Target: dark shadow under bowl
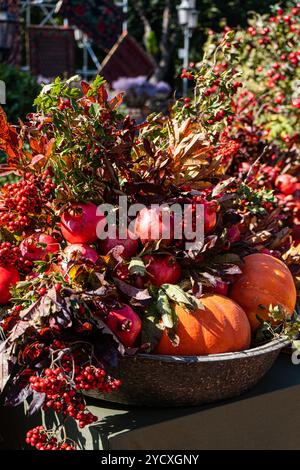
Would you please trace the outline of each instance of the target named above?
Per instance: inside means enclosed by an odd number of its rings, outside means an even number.
[[[146,354],[139,354],[135,356],[125,356],[120,358],[118,371],[110,371],[122,381],[122,385],[119,390],[108,395],[91,392],[88,396],[116,403],[143,406],[178,406],[199,405],[237,396],[253,387],[266,373],[271,367],[281,351],[289,342],[281,338],[277,338],[268,343],[258,347],[240,352],[201,356],[170,356]]]

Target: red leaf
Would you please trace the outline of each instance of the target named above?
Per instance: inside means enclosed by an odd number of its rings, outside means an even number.
[[[88,93],[91,88],[91,87],[87,82],[83,81],[81,83],[81,88],[84,95],[85,96],[87,96]]]
[[[52,152],[52,151],[54,144],[55,140],[53,137],[52,140],[51,138],[47,144],[46,143],[45,155],[48,159],[49,158]]]
[[[122,104],[123,100],[124,93],[120,93],[117,95],[109,101],[109,105],[112,111],[113,110],[114,110]]]
[[[31,162],[30,167],[34,167],[37,163],[46,158],[46,156],[42,154],[39,154],[33,157]]]
[[[8,123],[6,115],[3,109],[0,106],[0,147],[10,158],[17,157],[22,147],[22,143],[19,138],[15,128]]]
[[[18,172],[17,172],[8,165],[6,164],[1,164],[0,167],[0,177],[8,176],[9,175],[13,173],[17,175],[18,175]]]
[[[101,104],[105,104],[107,101],[108,95],[104,85],[102,85],[98,90],[98,103]]]
[[[132,129],[136,131],[137,131],[146,127],[149,125],[147,121],[146,121],[142,123],[134,126],[133,127]]]
[[[35,139],[31,137],[30,137],[29,141],[30,147],[33,151],[39,154],[43,152],[43,148],[42,150],[40,143]]]

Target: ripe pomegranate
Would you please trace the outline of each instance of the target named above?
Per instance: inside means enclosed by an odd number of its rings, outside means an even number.
[[[135,221],[135,225],[134,229],[136,236],[140,238],[141,242],[144,244],[151,241],[156,241],[163,240],[161,245],[167,246],[173,241],[174,237],[174,214],[167,208],[160,208],[145,208],[140,211]]]
[[[229,284],[227,282],[223,281],[218,281],[217,279],[215,286],[207,286],[204,288],[204,292],[207,293],[214,293],[212,294],[227,296],[229,288]]]
[[[91,262],[89,263],[96,264],[99,258],[98,253],[94,249],[87,245],[83,244],[73,244],[67,246],[64,251],[62,260],[60,264],[60,268],[61,273],[65,278],[67,282],[69,279],[68,275],[68,271],[73,262],[75,264]]]
[[[293,177],[292,175],[286,174],[282,174],[277,177],[275,184],[279,191],[286,195],[290,195],[294,193],[296,191],[297,187],[298,180],[297,177]]]
[[[96,264],[98,260],[99,256],[97,252],[94,249],[87,245],[83,244],[71,244],[66,247],[64,251],[64,259],[69,262],[72,260],[76,261],[78,260],[82,261],[86,260],[94,264]]]
[[[217,221],[217,217],[218,203],[215,201],[207,201],[200,196],[195,198],[195,204],[201,204],[205,207],[203,208],[204,212],[204,233],[206,234],[210,232],[215,228]],[[185,210],[185,216],[183,226],[184,224],[184,233],[186,237],[187,228],[190,228],[186,225],[192,218],[193,226],[193,232],[196,228],[196,223],[200,223],[201,214],[194,214],[193,217],[187,213],[191,212],[189,211],[195,212],[195,205],[190,204]]]
[[[105,255],[115,247],[118,246],[122,246],[124,249],[120,256],[125,259],[129,259],[133,257],[137,253],[138,249],[138,241],[130,236],[130,232],[127,232],[127,239],[120,239],[118,231],[115,239],[109,238],[104,239],[106,240],[100,240],[98,244],[99,248],[101,254]]]
[[[10,288],[18,283],[20,279],[19,274],[16,268],[12,266],[7,267],[1,266],[0,267],[0,305],[4,305],[8,303],[11,298],[10,289]]]
[[[62,233],[67,242],[72,244],[79,243],[88,244],[96,242],[97,238],[97,232],[102,233],[106,225],[106,219],[104,213],[97,214],[97,206],[90,202],[88,203],[76,203],[64,211],[61,217],[61,223],[60,225]]]
[[[50,235],[42,233],[36,233],[26,238],[21,242],[20,247],[21,253],[24,258],[33,261],[38,261],[46,259],[47,255],[52,253],[53,255],[59,251],[60,246],[56,239]]]
[[[141,331],[142,327],[142,323],[140,317],[134,312],[130,306],[126,305],[119,309],[111,310],[105,320],[104,320],[107,325],[125,346],[132,347],[135,343]]]
[[[232,225],[227,231],[227,236],[228,240],[230,243],[234,243],[239,241],[241,237],[241,234],[238,226],[236,225]]]
[[[146,282],[146,278],[143,276],[139,275],[135,275],[131,277],[133,278],[132,282],[134,286],[140,289],[143,289],[145,286]]]
[[[170,284],[176,284],[179,280],[181,276],[181,267],[174,257],[170,255],[146,255],[143,259],[145,263],[149,281],[154,285],[159,287],[160,286],[167,283]]]
[[[119,279],[124,281],[129,279],[130,275],[129,271],[128,264],[120,263],[118,263],[114,270],[114,276],[118,278]]]
[[[218,204],[216,201],[205,201],[205,200],[201,202],[204,204],[204,229],[205,233],[209,233],[210,232],[215,228],[217,220],[217,216]]]

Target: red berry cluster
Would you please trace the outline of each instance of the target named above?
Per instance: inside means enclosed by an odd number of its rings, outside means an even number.
[[[17,246],[13,246],[10,242],[2,242],[4,243],[0,243],[0,265],[5,266],[11,265],[15,266],[17,263],[20,257],[20,250]]]
[[[21,256],[21,252],[19,248],[9,242],[0,243],[0,266],[13,266],[24,273],[29,272],[32,268],[33,264],[31,260],[26,260]]]
[[[222,163],[226,163],[229,161],[234,157],[235,157],[240,148],[240,143],[232,139],[222,138],[220,142],[220,145],[218,150],[218,154],[223,157],[222,158]]]
[[[268,80],[266,85],[270,88],[274,88],[277,82],[286,80],[287,75],[294,73],[293,68],[297,67],[300,61],[300,52],[298,44],[298,38],[300,31],[299,15],[300,11],[300,7],[295,7],[285,13],[283,9],[279,8],[276,12],[276,16],[271,16],[269,19],[270,27],[266,26],[260,29],[250,25],[247,31],[251,38],[255,38],[259,45],[266,44],[274,44],[274,50],[276,46],[277,57],[277,61],[270,66],[265,68],[261,66],[257,68],[257,72],[265,74]],[[276,100],[278,104],[282,104],[282,97],[278,96]]]
[[[52,409],[57,412],[62,413],[73,418],[79,422],[79,427],[82,428],[97,421],[97,417],[87,411],[81,391],[97,390],[103,393],[108,393],[116,389],[120,386],[120,381],[110,378],[103,369],[88,366],[83,369],[78,366],[75,367],[74,374],[74,383],[68,374],[72,371],[71,360],[64,360],[64,368],[59,367],[54,369],[47,368],[44,372],[44,377],[39,377],[35,375],[31,376],[29,381],[33,390],[40,393],[45,393],[46,396],[44,405],[44,409]]]
[[[65,441],[59,442],[57,438],[52,433],[47,431],[43,426],[38,426],[28,431],[26,435],[26,443],[34,447],[38,450],[44,451],[53,450],[64,450],[71,451],[76,450],[75,446],[70,444]]]
[[[25,174],[24,179],[12,184],[7,183],[2,187],[0,218],[0,225],[13,232],[17,232],[29,226],[31,222],[37,215],[41,214],[43,208],[54,195],[55,184],[50,176],[49,172],[47,169],[40,178],[30,173]]]
[[[190,69],[182,69],[180,77],[182,79],[186,79],[190,81],[192,81],[194,78],[192,71],[188,70]]]
[[[185,97],[184,100],[184,108],[189,109],[191,106],[191,99],[189,97]]]
[[[209,97],[212,95],[216,95],[219,101],[223,102],[225,99],[225,93],[221,90],[225,85],[221,79],[220,74],[216,72],[214,82],[213,80],[212,85],[204,90],[204,96]],[[226,117],[228,122],[230,125],[233,119],[231,112],[224,109],[219,109],[215,114],[208,116],[207,123],[210,125],[220,122]],[[242,82],[234,81],[229,88],[226,84],[227,93],[231,96],[237,93],[237,90],[242,86]]]
[[[109,393],[114,390],[118,389],[121,383],[119,380],[107,377],[106,373],[103,369],[90,366],[86,366],[85,368],[80,371],[78,371],[78,375],[75,375],[76,390],[87,390],[85,391],[94,390],[98,390],[102,393]]]
[[[44,410],[52,409],[55,411],[71,417],[79,421],[79,426],[82,428],[96,421],[98,419],[94,415],[86,410],[85,404],[82,395],[74,390],[67,377],[68,376],[63,375],[63,369],[59,368],[53,369],[45,369],[45,377],[30,376],[29,381],[33,390],[40,393],[45,393],[46,396],[44,406]]]

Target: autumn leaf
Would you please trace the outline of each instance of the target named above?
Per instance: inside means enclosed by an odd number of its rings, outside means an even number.
[[[128,268],[131,275],[137,275],[144,276],[146,273],[146,267],[142,259],[135,257],[137,258],[132,258],[129,264]]]

